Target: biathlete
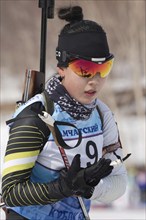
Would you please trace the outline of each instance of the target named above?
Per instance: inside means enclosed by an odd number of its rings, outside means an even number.
[[[88,213],[89,212],[91,201],[95,200],[104,203],[109,203],[117,199],[124,194],[127,183],[127,173],[124,164],[120,163],[116,166],[112,166],[112,161],[123,158],[122,149],[117,126],[112,111],[102,101],[98,99],[98,95],[103,87],[112,68],[114,60],[114,56],[109,50],[106,34],[102,27],[94,21],[83,19],[82,7],[77,6],[67,8],[61,8],[58,12],[59,18],[68,22],[62,29],[59,35],[58,44],[56,49],[57,67],[57,74],[49,79],[46,90],[47,95],[53,104],[53,109],[52,116],[55,121],[63,122],[63,125],[58,126],[63,142],[66,146],[65,151],[70,164],[69,170],[66,169],[60,153],[52,135],[47,125],[38,115],[34,109],[41,111],[45,111],[45,100],[43,94],[38,94],[29,100],[16,111],[14,117],[16,120],[10,124],[10,133],[5,155],[2,184],[3,194],[3,198],[8,210],[7,220],[20,220],[24,219],[35,220],[83,220],[84,216],[77,197],[82,197]]]

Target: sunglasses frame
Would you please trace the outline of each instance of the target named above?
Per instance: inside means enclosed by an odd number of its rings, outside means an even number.
[[[61,59],[62,62],[66,62],[69,63],[77,59],[81,59],[93,62],[98,64],[102,64],[114,58],[114,55],[113,54],[109,54],[109,56],[107,57],[97,58],[93,58],[84,56],[76,55],[78,54],[69,53],[65,51],[62,51],[56,50],[56,58],[60,57],[58,58]]]
[[[110,60],[114,58],[114,56],[115,55],[111,54],[107,57],[101,58],[91,58],[78,55],[73,54],[69,54],[72,56],[70,56],[70,60],[69,63],[73,62],[74,60],[81,59],[96,63],[97,64],[103,64]]]

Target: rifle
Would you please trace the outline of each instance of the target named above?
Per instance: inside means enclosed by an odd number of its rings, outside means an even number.
[[[40,93],[44,90],[45,86],[45,77],[46,59],[46,50],[47,26],[47,19],[53,19],[54,17],[54,10],[55,0],[39,0],[38,5],[38,7],[42,9],[41,18],[41,31],[40,50],[40,69],[39,71],[28,69],[26,69],[25,76],[24,88],[22,98],[22,100],[17,102],[17,107],[24,103],[29,99],[35,95],[35,94]]]

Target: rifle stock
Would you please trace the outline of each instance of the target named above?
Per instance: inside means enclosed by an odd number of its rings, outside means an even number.
[[[38,93],[41,93],[43,91],[45,82],[45,74],[41,72],[33,70],[27,69],[25,75],[24,89],[22,97],[22,102],[24,103],[29,99]]]

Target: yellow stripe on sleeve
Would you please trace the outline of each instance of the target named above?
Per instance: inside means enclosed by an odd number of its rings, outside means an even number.
[[[26,158],[36,156],[38,155],[40,150],[35,150],[37,151],[33,151],[23,152],[15,153],[5,156],[4,162],[8,162],[8,161],[22,158]]]

